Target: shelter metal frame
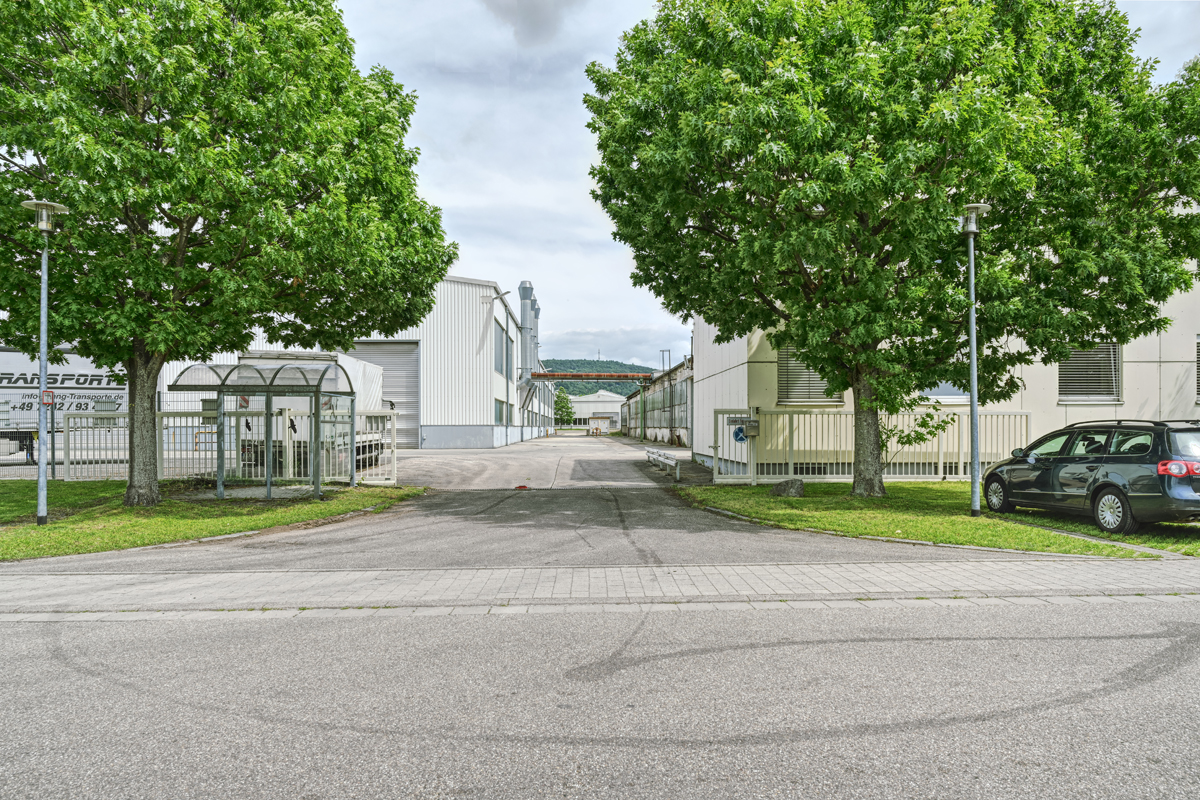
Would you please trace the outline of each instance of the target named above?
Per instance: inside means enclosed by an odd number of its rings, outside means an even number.
[[[350,486],[356,485],[356,415],[354,386],[344,368],[335,361],[320,363],[290,363],[271,367],[247,364],[194,364],[184,369],[167,388],[175,392],[215,392],[217,396],[216,411],[217,434],[216,439],[217,461],[216,475],[218,499],[224,499],[225,447],[225,423],[224,400],[225,395],[246,396],[263,396],[265,400],[265,416],[264,433],[266,497],[271,499],[273,477],[272,466],[274,458],[272,436],[273,398],[278,396],[293,397],[310,397],[313,411],[310,429],[309,455],[314,497],[320,498],[321,470],[321,400],[324,395],[348,397],[350,402],[350,455]]]

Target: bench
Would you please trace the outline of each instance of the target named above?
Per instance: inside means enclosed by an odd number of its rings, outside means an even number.
[[[673,468],[675,472],[675,481],[680,481],[680,468],[679,463],[675,456],[665,451],[655,449],[647,448],[646,453],[648,461],[668,472]]]

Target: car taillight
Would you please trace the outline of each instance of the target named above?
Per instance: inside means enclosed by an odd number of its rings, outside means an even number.
[[[1195,475],[1200,475],[1200,462],[1188,462],[1171,460],[1160,462],[1158,466],[1158,474],[1163,475],[1170,475],[1180,477],[1190,474]]]

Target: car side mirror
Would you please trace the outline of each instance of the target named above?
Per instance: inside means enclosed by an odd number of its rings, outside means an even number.
[[[1015,448],[1011,453],[1012,457],[1017,458],[1021,458],[1026,454],[1022,448]]]

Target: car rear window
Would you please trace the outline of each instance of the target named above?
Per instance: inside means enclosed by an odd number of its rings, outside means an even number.
[[[1170,432],[1171,442],[1171,452],[1176,455],[1196,457],[1200,457],[1200,430],[1183,430]]]

